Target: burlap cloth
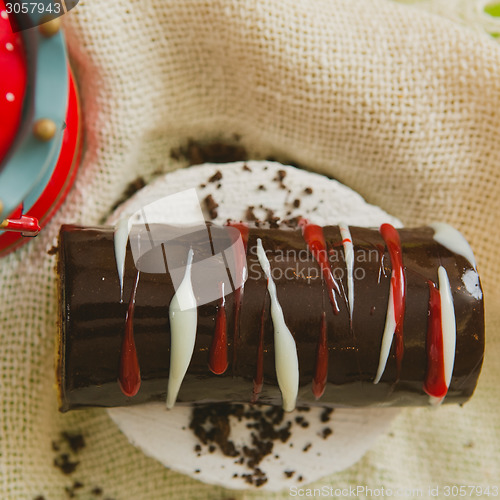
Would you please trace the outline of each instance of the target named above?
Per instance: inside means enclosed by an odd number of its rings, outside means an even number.
[[[54,389],[53,360],[56,313],[54,257],[47,254],[62,221],[92,224],[103,220],[130,180],[182,166],[169,158],[170,150],[190,138],[209,139],[239,134],[254,158],[273,154],[277,159],[293,160],[339,179],[410,226],[437,219],[449,222],[464,232],[475,250],[485,290],[487,314],[487,354],[476,396],[464,407],[404,410],[394,423],[392,431],[355,466],[315,485],[421,488],[426,499],[429,485],[464,484],[496,484],[500,483],[500,361],[500,295],[497,282],[500,276],[500,46],[485,34],[416,8],[383,0],[269,0],[83,1],[65,19],[69,47],[80,88],[85,122],[86,146],[77,182],[68,199],[49,227],[26,247],[1,261],[0,318],[0,385],[2,397],[0,455],[0,499],[67,498],[64,488],[79,479],[78,498],[92,498],[90,488],[98,485],[105,491],[101,498],[130,499],[223,499],[233,494],[171,472],[131,447],[102,410],[58,414]],[[81,462],[74,473],[65,477],[53,464],[51,442],[64,429],[83,432],[87,446],[75,456]],[[234,494],[239,498],[264,498],[258,493]]]

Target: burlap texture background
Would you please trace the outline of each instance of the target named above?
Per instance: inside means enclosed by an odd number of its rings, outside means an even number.
[[[300,162],[317,171],[332,175],[409,225],[444,219],[465,233],[475,250],[487,299],[487,356],[476,396],[463,408],[405,410],[394,424],[392,434],[383,438],[354,468],[325,479],[318,485],[423,488],[425,498],[428,485],[500,483],[500,390],[500,322],[498,280],[500,276],[500,47],[487,35],[417,9],[383,0],[230,0],[124,1],[84,0],[65,19],[69,47],[80,88],[84,114],[86,142],[82,166],[70,196],[49,227],[25,248],[2,260],[0,267],[0,389],[2,394],[0,448],[0,498],[27,499],[43,494],[47,500],[67,498],[63,488],[77,479],[84,483],[78,497],[90,498],[90,486],[102,486],[105,496],[117,499],[221,499],[234,495],[169,471],[130,446],[102,410],[58,414],[53,386],[53,359],[56,313],[54,256],[46,255],[62,222],[96,223],[104,219],[131,179],[182,166],[169,158],[171,148],[191,138],[206,139],[237,134],[255,157],[270,155]],[[78,455],[80,463],[75,473],[65,477],[53,464],[52,442],[63,429],[82,431],[88,444]],[[258,493],[248,493],[237,498],[264,498]]]

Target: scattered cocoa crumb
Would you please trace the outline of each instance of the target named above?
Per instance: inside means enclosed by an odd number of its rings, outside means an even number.
[[[242,168],[243,172],[244,171],[252,172],[252,169],[245,163]]]
[[[293,470],[288,470],[284,471],[285,476],[288,478],[290,478],[294,475],[295,471]]]
[[[321,435],[322,436],[324,440],[325,439],[330,435],[333,433],[333,432],[330,427],[326,427],[322,430]]]
[[[213,453],[216,449],[217,448],[213,445],[210,445],[209,448],[208,447],[210,453]]]
[[[91,491],[91,494],[95,496],[99,496],[102,495],[103,491],[102,488],[98,487],[94,487]]]
[[[309,427],[309,422],[305,421],[304,421],[300,424],[302,428],[305,428]]]
[[[218,181],[222,179],[222,174],[220,170],[217,170],[212,176],[208,178],[208,182],[213,183]]]
[[[193,165],[205,163],[225,163],[237,161],[243,161],[248,160],[248,154],[243,146],[235,144],[229,144],[218,141],[208,143],[204,143],[189,139],[188,144],[171,150],[170,154],[171,158],[178,160],[184,160],[188,162],[188,165]]]
[[[278,169],[277,176],[272,180],[275,180],[279,182],[284,181],[282,180],[286,177],[287,173],[285,170],[280,169],[279,171]]]
[[[303,481],[303,476],[301,475],[299,475],[297,479],[300,483],[301,482]]]
[[[120,205],[128,199],[134,194],[141,189],[146,185],[144,178],[139,176],[128,184],[120,197],[113,205],[110,210],[114,210]]]
[[[204,202],[209,213],[209,216],[213,219],[215,219],[218,215],[217,207],[219,206],[215,201],[212,195],[210,194],[205,197]]]
[[[39,495],[35,497],[34,500],[45,500],[45,497],[41,495]]]
[[[261,184],[261,185],[258,186],[258,190],[265,191],[266,189],[266,187],[265,186]]]
[[[265,222],[269,223],[270,227],[273,228],[278,228],[279,226],[278,221],[279,223],[280,217],[275,216],[275,214],[273,210],[267,208],[265,209],[267,214],[265,221]]]
[[[303,451],[304,452],[306,452],[311,448],[312,444],[310,443],[308,443],[304,446]]]
[[[333,408],[324,408],[324,409],[321,414],[320,417],[321,422],[325,423],[329,421],[330,421],[330,417],[334,410]]]
[[[313,193],[313,189],[311,187],[307,187],[304,189],[304,193],[309,195]]]
[[[76,453],[85,447],[85,441],[83,435],[79,433],[75,433],[77,434],[66,432],[62,432],[61,436],[66,442],[74,453]]]
[[[203,183],[198,186],[202,189],[203,189],[207,186],[205,185],[207,184]]]
[[[48,255],[53,255],[57,254],[58,250],[58,247],[56,246],[52,246],[47,252]]]
[[[56,452],[60,451],[60,446],[58,442],[54,440],[53,440],[51,444],[52,450]]]
[[[216,187],[216,189],[220,189],[222,185],[221,183],[218,183]]]
[[[257,217],[254,212],[254,206],[248,206],[245,216],[246,220],[251,222],[256,221],[257,221]]]
[[[201,451],[201,447],[198,443],[196,446],[195,444],[194,450],[197,452]]]
[[[65,474],[68,475],[74,472],[78,466],[80,462],[78,461],[71,461],[69,453],[63,453],[54,458],[53,465],[57,467]]]
[[[299,199],[295,199],[293,202],[294,209],[295,208],[299,208],[301,203],[301,200]]]

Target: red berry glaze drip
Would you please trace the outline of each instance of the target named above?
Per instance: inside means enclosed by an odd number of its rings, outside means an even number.
[[[257,359],[255,376],[253,382],[253,393],[251,401],[253,403],[257,402],[258,398],[263,386],[263,364],[264,340],[265,318],[265,303],[261,312],[260,324],[259,337],[259,341],[257,349]]]
[[[388,249],[391,261],[392,270],[391,279],[391,285],[393,293],[393,301],[396,326],[394,335],[395,339],[397,374],[398,381],[401,371],[401,365],[404,352],[403,329],[403,324],[405,311],[406,291],[406,281],[402,258],[402,251],[400,239],[398,232],[391,224],[386,223],[381,225],[379,230],[385,242]]]
[[[131,293],[126,316],[125,333],[122,343],[120,362],[119,381],[120,388],[125,395],[131,397],[136,395],[140,389],[141,379],[139,364],[134,338],[133,327],[133,322],[135,307],[135,303],[137,288],[139,280],[139,271],[137,271],[136,278]]]
[[[312,388],[313,393],[318,400],[323,395],[326,386],[328,371],[328,356],[329,358],[327,339],[327,329],[326,314],[324,311],[322,315],[320,337],[317,345],[316,356],[315,374],[313,379]]]
[[[430,280],[428,281],[429,289],[429,309],[428,326],[426,347],[427,349],[427,369],[423,389],[428,395],[437,398],[441,398],[445,397],[448,389],[445,379],[444,360],[443,334],[442,327],[441,303],[440,294],[435,284]]]
[[[340,295],[340,290],[333,277],[333,276],[328,258],[328,253],[324,237],[323,230],[320,226],[311,224],[305,219],[300,219],[299,224],[302,230],[303,237],[313,256],[320,266],[324,279],[327,285],[329,298],[335,314],[339,314],[340,310],[335,296],[335,292]]]
[[[225,305],[224,287],[224,283],[220,282],[221,298],[216,317],[215,326],[215,332],[212,341],[209,354],[209,369],[215,374],[219,375],[224,373],[228,367],[227,338],[227,325]]]
[[[232,358],[233,376],[235,370],[237,355],[237,350],[240,328],[239,320],[243,297],[244,289],[244,282],[243,280],[242,285],[234,291],[234,317],[233,340]],[[237,258],[238,272],[241,276],[245,277],[246,273],[246,256],[249,234],[249,227],[244,223],[240,223],[228,222],[228,226],[233,227],[239,231],[242,239],[245,255],[241,255],[241,258]]]

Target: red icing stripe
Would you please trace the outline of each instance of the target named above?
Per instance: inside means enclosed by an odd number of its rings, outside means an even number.
[[[135,301],[139,277],[139,271],[137,271],[136,278],[131,293],[127,312],[126,316],[125,333],[122,343],[120,362],[119,379],[119,384],[122,391],[125,395],[131,397],[136,395],[140,389],[141,379],[137,353],[134,339],[133,326],[133,322],[135,307]]]
[[[405,310],[406,290],[406,280],[404,272],[402,257],[402,249],[399,235],[396,229],[390,224],[381,224],[379,231],[385,242],[388,249],[391,261],[392,270],[391,279],[391,285],[393,293],[393,301],[396,325],[395,330],[395,342],[397,370],[397,378],[399,379],[404,351],[403,330],[403,323]]]
[[[429,289],[429,311],[427,337],[427,369],[423,389],[428,395],[438,398],[442,398],[446,395],[448,388],[445,380],[444,357],[443,338],[440,294],[436,287],[435,283],[428,281]]]
[[[317,345],[315,373],[312,386],[313,393],[318,400],[323,394],[326,386],[328,370],[328,356],[327,333],[326,315],[324,311],[322,314],[322,319],[320,337]]]
[[[209,360],[209,367],[212,372],[217,375],[222,374],[225,372],[228,366],[227,343],[227,328],[224,291],[224,284],[221,282],[221,297],[219,307],[217,313],[215,327],[215,331],[210,349]]]
[[[335,314],[339,314],[340,310],[334,293],[340,294],[340,290],[333,277],[328,257],[328,253],[324,237],[323,230],[320,226],[311,224],[305,219],[300,219],[299,224],[302,230],[303,237],[313,256],[320,266],[323,276],[327,286],[329,298]]]

